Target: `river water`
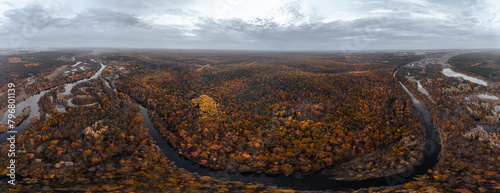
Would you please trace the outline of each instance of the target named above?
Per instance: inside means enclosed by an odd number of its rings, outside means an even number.
[[[435,165],[441,149],[439,133],[435,128],[430,114],[416,97],[400,82],[399,83],[411,98],[417,110],[420,114],[423,120],[423,124],[426,132],[425,143],[425,148],[423,156],[420,162],[407,171],[388,176],[357,181],[334,180],[328,175],[323,175],[321,171],[315,173],[310,175],[298,177],[292,176],[259,174],[251,172],[235,173],[213,170],[195,163],[181,155],[163,138],[152,122],[145,107],[139,104],[140,114],[142,115],[145,127],[149,129],[149,133],[168,159],[174,162],[176,166],[184,169],[189,172],[196,173],[202,176],[208,176],[216,178],[222,178],[247,182],[258,183],[269,185],[275,185],[281,187],[286,187],[313,190],[331,190],[354,189],[365,188],[375,186],[390,186],[404,183],[412,180],[415,176],[427,173],[428,169],[432,169]],[[397,74],[396,70],[393,75]]]
[[[491,132],[500,132],[500,126],[497,126],[499,127],[495,129],[490,125],[483,124],[480,120],[476,120],[475,123],[480,126],[484,128],[486,131]]]
[[[189,172],[196,173],[202,176],[207,176],[254,183],[260,183],[268,185],[275,185],[281,187],[285,187],[312,190],[331,190],[354,189],[365,188],[375,186],[390,186],[404,183],[413,180],[415,176],[427,173],[428,169],[432,169],[435,165],[441,149],[439,134],[434,127],[430,114],[413,94],[400,82],[400,84],[411,98],[415,106],[422,118],[426,134],[425,141],[425,148],[423,156],[420,162],[407,171],[388,176],[357,181],[332,180],[330,175],[323,175],[322,170],[310,175],[297,177],[293,176],[259,174],[251,172],[235,173],[214,170],[200,165],[180,155],[178,151],[170,146],[154,126],[148,114],[148,110],[143,105],[138,105],[143,121],[144,126],[148,128],[148,132],[167,158],[175,163],[176,166]],[[22,133],[32,118],[39,115],[38,106],[37,102],[43,95],[52,89],[48,89],[21,102],[18,106],[24,106],[28,105],[32,107],[31,115],[17,127],[12,130],[17,131],[17,135]],[[101,63],[101,68],[95,75],[90,78],[72,83],[66,84],[65,88],[68,94],[73,86],[81,82],[97,78],[106,66]],[[10,133],[5,132],[0,135],[0,143],[6,143],[7,138]],[[105,82],[109,87],[109,82]]]
[[[0,134],[0,144],[5,143],[7,138],[11,135],[15,135],[16,137],[20,134],[24,132],[25,129],[29,123],[35,116],[39,117],[40,115],[38,102],[42,96],[54,89],[56,87],[53,87],[42,91],[37,94],[31,96],[19,103],[15,106],[16,111],[15,115],[18,116],[25,107],[29,106],[31,107],[31,111],[28,117],[18,126],[6,132]],[[74,82],[65,84],[64,88],[67,90],[63,93],[68,96],[70,92],[74,85],[97,78],[102,72],[106,66],[100,63],[101,67],[94,75],[89,78],[84,79]],[[8,120],[8,113],[5,113],[1,121],[4,125]]]
[[[419,91],[423,94],[430,98],[431,98],[430,94],[428,92],[422,85],[420,79],[418,82],[417,80],[418,90]]]

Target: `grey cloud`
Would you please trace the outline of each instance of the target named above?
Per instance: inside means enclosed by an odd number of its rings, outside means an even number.
[[[124,13],[113,11],[106,9],[101,8],[99,9],[90,9],[79,14],[75,18],[69,19],[69,23],[74,23],[74,25],[91,25],[86,27],[92,27],[90,26],[96,27],[119,28],[142,27],[147,27],[148,25],[144,23],[139,19],[136,16]]]
[[[27,30],[36,32],[26,45],[35,46],[50,46],[71,47],[75,46],[132,47],[197,48],[250,49],[328,49],[332,50],[345,49],[395,49],[463,47],[469,45],[476,47],[498,47],[498,32],[476,29],[482,26],[487,26],[488,19],[482,14],[486,8],[483,0],[455,1],[447,0],[437,1],[427,6],[400,1],[370,1],[365,4],[359,4],[359,8],[347,11],[366,12],[376,9],[393,11],[350,21],[340,21],[322,22],[322,16],[304,13],[299,0],[284,5],[275,13],[270,13],[269,17],[259,18],[249,21],[235,18],[216,20],[206,17],[199,17],[194,29],[187,29],[180,26],[166,26],[149,23],[141,19],[146,15],[158,16],[165,13],[178,16],[192,16],[197,12],[186,6],[194,1],[168,1],[158,0],[150,1],[130,0],[120,1],[116,0],[102,1],[93,0],[89,6],[69,18],[56,17],[40,4],[31,4],[19,9],[7,11],[4,14],[8,21],[1,26],[8,26],[0,30],[4,34],[21,34]],[[444,13],[452,16],[439,19],[413,16],[418,14],[431,16],[436,13]],[[277,23],[274,19],[279,16],[286,16],[291,23],[283,24]]]
[[[150,0],[146,1],[142,0],[109,0],[105,1],[99,0],[92,0],[91,2],[98,7],[104,7],[110,10],[118,12],[131,13],[141,15],[153,14],[162,13],[168,13],[172,14],[181,15],[186,14],[186,12],[182,6],[189,4],[193,2],[193,0]]]
[[[38,46],[67,46],[71,47],[78,46],[92,46],[90,45],[110,47],[127,45],[131,47],[151,44],[148,42],[155,42],[168,41],[180,37],[183,31],[174,27],[164,26],[156,26],[146,23],[134,15],[102,8],[88,9],[82,11],[75,16],[70,18],[65,18],[53,17],[51,13],[39,4],[31,4],[21,8],[8,11],[4,14],[8,21],[2,25],[7,27],[0,30],[0,34],[5,35],[0,40],[1,46],[11,45],[11,47]]]
[[[147,28],[148,24],[144,23],[137,17],[131,14],[123,13],[101,8],[95,9],[87,9],[72,18],[58,18],[52,17],[49,11],[48,11],[42,6],[38,4],[31,4],[19,9],[6,11],[4,15],[8,18],[8,24],[9,28],[7,30],[12,33],[18,32],[27,27],[32,28],[36,28],[37,31],[46,30],[65,30],[68,28],[97,29],[109,28],[113,29],[132,28],[136,27]]]
[[[198,25],[199,29],[196,33],[199,39],[215,42],[233,42],[242,46],[247,45],[256,48],[267,46],[257,44],[266,44],[273,45],[281,49],[342,49],[341,47],[347,47],[351,49],[377,49],[378,46],[382,47],[387,43],[394,42],[411,47],[412,45],[419,47],[423,44],[431,44],[435,42],[465,41],[478,40],[495,37],[493,34],[477,32],[474,29],[464,28],[448,21],[444,21],[432,19],[420,19],[381,17],[379,18],[360,19],[349,22],[337,21],[326,23],[317,22],[296,26],[283,27],[269,20],[260,20],[256,23],[246,22],[239,19],[223,20],[216,21],[210,20],[206,20],[202,23]]]
[[[48,12],[39,4],[30,4],[21,9],[11,10],[5,12],[4,15],[9,21],[8,25],[8,30],[19,30],[24,27],[28,27],[45,28],[50,26],[55,20],[54,18],[50,16]]]

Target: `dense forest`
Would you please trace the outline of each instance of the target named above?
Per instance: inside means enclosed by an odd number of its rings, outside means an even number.
[[[483,77],[490,81],[495,82],[500,82],[500,53],[496,52],[480,52],[474,53],[461,54],[451,58],[449,62],[457,69],[463,72],[475,74]]]
[[[16,147],[19,151],[16,160],[17,183],[21,183],[16,186],[8,187],[0,187],[3,192],[59,191],[128,192],[140,190],[147,190],[160,192],[171,191],[185,192],[214,191],[226,192],[231,191],[249,191],[277,192],[278,188],[239,182],[223,180],[218,180],[208,177],[202,177],[181,171],[162,155],[142,124],[142,118],[136,105],[124,93],[117,93],[107,88],[102,80],[95,80],[85,85],[101,90],[105,95],[96,95],[99,105],[84,107],[71,107],[64,114],[47,108],[49,116],[43,116],[38,120],[33,121],[24,133],[17,140]],[[7,165],[10,159],[3,155],[0,159],[1,165]],[[3,145],[0,152],[7,155],[9,145]],[[40,102],[42,106],[47,106],[48,100],[44,99]],[[85,130],[88,126],[93,126],[91,131]],[[7,170],[2,170],[2,176],[6,174]],[[54,94],[49,93],[45,98],[49,97]]]
[[[128,74],[121,74],[118,83],[118,90],[128,94],[154,111],[152,116],[156,126],[164,135],[167,140],[185,156],[203,165],[218,169],[233,171],[254,171],[274,174],[297,175],[309,173],[357,156],[368,153],[376,149],[385,148],[409,135],[421,136],[421,121],[408,97],[391,74],[399,65],[414,58],[379,54],[375,55],[331,56],[315,56],[282,55],[262,57],[241,57],[235,54],[220,60],[215,56],[209,55],[205,58],[182,58],[143,56],[112,57],[119,61],[125,61],[124,66],[129,69],[142,69]]]

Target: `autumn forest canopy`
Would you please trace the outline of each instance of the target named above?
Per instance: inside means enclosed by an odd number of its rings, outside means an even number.
[[[398,66],[417,58],[390,54],[360,54],[344,56],[340,54],[286,53],[267,54],[263,53],[205,53],[200,56],[193,56],[189,52],[166,55],[154,54],[141,55],[137,54],[106,56],[110,59],[124,62],[124,67],[133,71],[116,79],[117,89],[146,105],[153,113],[153,119],[156,126],[170,143],[184,155],[202,165],[213,168],[231,171],[254,171],[272,174],[303,175],[378,149],[385,148],[409,135],[422,136],[420,119],[407,95],[392,74]]]

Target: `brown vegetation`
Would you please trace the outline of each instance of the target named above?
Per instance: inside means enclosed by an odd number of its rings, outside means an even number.
[[[421,135],[421,124],[411,102],[391,74],[400,62],[408,59],[395,57],[390,64],[376,63],[382,60],[380,55],[362,55],[345,59],[332,55],[328,59],[312,56],[300,57],[294,55],[289,57],[276,56],[271,59],[254,58],[260,61],[248,67],[248,62],[230,65],[232,61],[223,61],[211,65],[210,71],[198,71],[198,64],[204,61],[193,61],[193,65],[186,63],[163,64],[161,59],[149,56],[149,63],[161,65],[161,69],[147,70],[148,66],[142,62],[130,62],[126,69],[136,69],[134,73],[129,75],[120,75],[118,90],[125,92],[145,104],[154,112],[152,117],[156,126],[164,134],[166,139],[185,156],[201,164],[214,168],[235,171],[251,171],[290,175],[309,173],[392,144],[409,135]],[[200,104],[200,98],[207,99],[207,103],[214,104],[209,108]],[[245,59],[230,55],[229,59],[240,61]],[[159,75],[144,82],[144,76]],[[367,71],[364,73],[346,73],[346,72]],[[169,74],[166,79],[160,74]],[[192,60],[186,57],[182,60]]]
[[[202,177],[181,171],[164,157],[142,125],[142,118],[137,107],[126,95],[116,93],[105,87],[102,81],[94,80],[91,85],[99,88],[106,93],[98,97],[100,105],[88,107],[79,107],[69,108],[66,114],[52,111],[52,116],[33,121],[23,134],[16,141],[17,154],[16,159],[16,175],[24,179],[18,179],[15,189],[22,192],[43,191],[57,191],[128,192],[145,190],[156,192],[174,191],[183,192],[190,191],[194,192],[233,191],[253,191],[273,192],[280,191],[275,187],[269,187],[225,180],[218,180],[208,177]],[[82,130],[88,126],[96,127],[98,132],[92,137],[82,134]],[[4,182],[0,187],[1,192],[16,191]],[[0,164],[5,165],[11,160],[3,155],[0,159]],[[7,155],[8,144],[1,146],[0,153]],[[2,170],[1,175],[5,175],[6,170]]]
[[[436,127],[439,131],[441,135],[442,145],[442,149],[439,161],[435,168],[429,171],[428,175],[423,176],[416,181],[408,183],[400,188],[421,191],[432,189],[443,192],[463,191],[476,192],[498,192],[500,188],[498,179],[500,179],[500,151],[497,146],[498,142],[498,134],[484,131],[484,129],[475,125],[475,119],[482,120],[492,112],[490,107],[483,102],[465,101],[464,98],[469,95],[481,93],[487,91],[492,94],[498,95],[499,91],[498,88],[490,87],[486,87],[468,82],[461,79],[445,77],[441,72],[442,68],[437,65],[428,65],[425,69],[425,73],[419,73],[415,78],[421,80],[426,80],[424,87],[430,94],[434,100],[431,100],[427,97],[421,94],[417,89],[416,84],[409,81],[405,81],[405,85],[424,103],[426,107],[431,113]],[[416,74],[414,69],[406,68],[401,70],[398,74]],[[470,63],[475,64],[474,59]]]

